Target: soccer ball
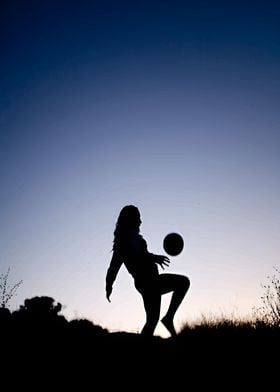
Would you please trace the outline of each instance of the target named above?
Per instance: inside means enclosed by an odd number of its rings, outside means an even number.
[[[175,256],[179,255],[182,251],[184,246],[184,241],[181,235],[177,233],[170,233],[166,235],[163,241],[163,247],[165,251],[168,255]]]

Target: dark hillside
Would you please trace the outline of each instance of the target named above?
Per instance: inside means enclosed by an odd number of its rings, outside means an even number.
[[[258,326],[248,325],[232,326],[224,325],[204,327],[185,328],[177,337],[165,339],[158,337],[148,338],[138,334],[122,332],[112,333],[87,320],[78,320],[68,321],[57,313],[62,309],[51,297],[36,297],[26,302],[18,311],[11,313],[6,309],[1,310],[2,358],[5,358],[2,368],[17,374],[29,375],[29,382],[39,375],[48,383],[56,373],[60,382],[92,380],[93,384],[100,383],[104,384],[112,383],[117,386],[132,382],[135,387],[146,384],[149,380],[163,386],[167,383],[193,381],[200,385],[214,382],[219,383],[222,376],[233,383],[241,379],[254,382],[276,382],[276,375],[279,371],[280,329],[262,325]]]

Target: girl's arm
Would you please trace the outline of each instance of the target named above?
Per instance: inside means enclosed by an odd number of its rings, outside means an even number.
[[[113,284],[115,280],[120,268],[122,264],[122,260],[121,259],[117,254],[116,252],[113,252],[112,258],[106,275],[106,297],[110,303],[110,296],[112,292]]]

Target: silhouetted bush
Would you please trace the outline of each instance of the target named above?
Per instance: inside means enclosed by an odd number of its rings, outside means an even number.
[[[108,330],[101,327],[101,326],[97,325],[86,319],[74,319],[69,322],[69,329],[74,332],[73,333],[82,335],[83,336],[90,336],[88,335],[95,336],[103,336],[108,333]]]
[[[6,324],[10,321],[11,317],[11,313],[10,313],[9,309],[2,307],[0,307],[0,325]]]
[[[30,299],[26,299],[23,305],[20,306],[19,310],[12,312],[12,322],[14,330],[19,334],[34,334],[49,337],[60,332],[66,326],[67,322],[64,316],[57,314],[61,311],[62,307],[61,303],[56,303],[53,298],[46,296],[37,296]]]
[[[280,270],[275,267],[275,272],[273,276],[268,276],[269,284],[261,284],[264,290],[264,294],[261,298],[263,305],[259,307],[254,309],[254,312],[256,320],[256,325],[260,326],[263,325],[267,325],[280,327]]]

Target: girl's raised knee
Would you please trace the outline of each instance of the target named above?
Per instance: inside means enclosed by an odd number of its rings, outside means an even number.
[[[190,281],[188,277],[186,276],[182,276],[182,281],[184,286],[186,290],[188,290],[190,286]]]

